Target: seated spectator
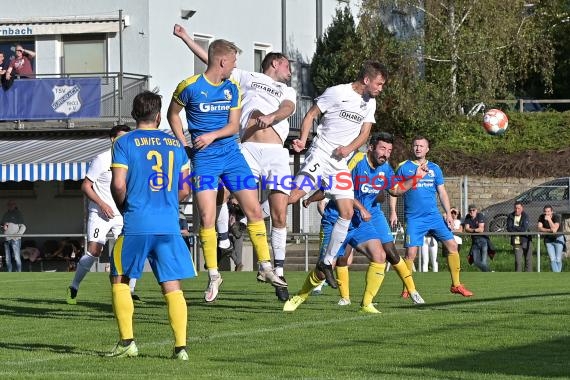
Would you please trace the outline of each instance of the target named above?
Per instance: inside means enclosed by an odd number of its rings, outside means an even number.
[[[531,235],[513,235],[511,238],[511,243],[515,256],[515,272],[522,272],[522,267],[523,255],[525,262],[525,271],[529,272],[533,272],[532,253],[532,239]],[[524,210],[522,203],[518,201],[514,203],[514,211],[507,216],[507,232],[527,232],[530,228],[530,221],[528,216]]]
[[[229,221],[229,237],[232,244],[232,249],[229,256],[234,261],[235,267],[235,271],[242,271],[243,269],[242,257],[243,241],[243,236],[247,229],[245,221],[245,216],[236,199],[232,196],[228,201]]]

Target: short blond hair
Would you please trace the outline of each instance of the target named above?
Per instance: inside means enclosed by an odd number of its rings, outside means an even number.
[[[222,39],[218,39],[213,41],[210,45],[208,49],[208,58],[209,62],[213,62],[217,57],[222,57],[228,54],[232,53],[237,54],[241,53],[241,49],[240,49],[232,42]]]

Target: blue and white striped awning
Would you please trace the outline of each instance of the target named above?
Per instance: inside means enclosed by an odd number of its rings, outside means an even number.
[[[48,181],[81,180],[84,178],[88,168],[88,163],[84,162],[72,162],[68,163],[41,163],[19,164],[1,164],[0,182],[11,181]]]
[[[50,181],[81,180],[85,177],[90,161],[98,154],[110,148],[111,144],[109,138],[105,136],[100,137],[84,136],[68,136],[46,136],[30,138],[20,136],[4,138],[0,137],[0,182],[13,181]]]

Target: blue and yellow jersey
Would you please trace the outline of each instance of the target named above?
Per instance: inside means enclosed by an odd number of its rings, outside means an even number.
[[[372,215],[384,215],[380,205],[377,201],[378,194],[385,190],[390,189],[394,184],[395,175],[394,171],[388,162],[385,163],[375,168],[372,167],[365,152],[358,152],[351,157],[348,163],[354,188],[354,198],[360,202]],[[323,217],[329,220],[336,220],[339,214],[335,201],[330,201],[326,206]],[[360,212],[356,209],[352,222],[357,224],[361,221]]]
[[[412,188],[404,193],[403,197],[404,203],[404,212],[405,216],[410,218],[421,217],[435,214],[439,214],[439,210],[437,206],[437,187],[444,184],[443,174],[440,167],[437,164],[427,161],[428,172],[423,178],[416,182]],[[415,161],[408,160],[401,163],[396,170],[396,178],[400,181],[404,181],[415,176],[419,163]]]
[[[358,152],[348,161],[348,166],[351,171],[352,179],[354,186],[354,196],[371,214],[382,213],[381,206],[377,201],[378,194],[392,187],[395,176],[394,171],[388,161],[374,169],[367,158],[367,154],[362,152]],[[355,209],[355,217],[360,218],[359,212]]]
[[[221,129],[228,124],[230,110],[241,108],[241,97],[239,85],[234,80],[225,80],[218,84],[214,84],[208,80],[203,74],[199,74],[186,79],[179,83],[173,95],[173,100],[180,105],[185,108],[188,127],[192,140],[203,134]],[[235,142],[238,134],[218,139],[208,146],[204,150],[223,146],[231,142]]]
[[[127,190],[124,211],[124,223],[123,234],[127,235],[146,234],[179,234],[180,230],[178,222],[179,206],[178,192],[180,180],[184,180],[179,173],[189,168],[187,156],[181,144],[176,138],[156,129],[149,130],[137,129],[116,139],[113,146],[112,162],[111,167],[127,168],[126,184]]]

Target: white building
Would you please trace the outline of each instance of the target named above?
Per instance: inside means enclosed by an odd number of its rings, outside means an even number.
[[[290,57],[294,73],[292,83],[300,95],[309,95],[308,65],[315,50],[317,38],[329,25],[337,7],[346,5],[348,0],[167,0],[101,0],[93,1],[27,0],[4,4],[0,17],[0,50],[8,61],[17,42],[37,53],[33,63],[38,80],[70,76],[101,77],[101,118],[75,119],[70,114],[50,121],[40,121],[33,118],[17,123],[0,115],[0,199],[15,199],[23,212],[30,234],[71,234],[84,232],[84,199],[78,188],[89,161],[97,154],[111,146],[107,137],[108,128],[115,123],[133,121],[129,118],[131,98],[142,89],[159,89],[164,99],[164,114],[173,90],[181,80],[204,69],[181,41],[172,34],[174,23],[181,23],[192,36],[206,47],[213,39],[224,38],[235,42],[243,51],[238,60],[238,67],[248,70],[257,70],[265,52],[282,51]],[[119,92],[121,80],[125,91]],[[32,103],[40,100],[31,98]]]

